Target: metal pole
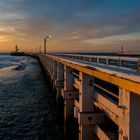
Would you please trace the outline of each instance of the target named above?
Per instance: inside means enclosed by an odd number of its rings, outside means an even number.
[[[122,45],[121,49],[121,53],[125,52],[124,51],[124,47]]]
[[[39,47],[39,53],[41,53],[41,44]]]
[[[46,38],[44,38],[44,54],[46,54]]]

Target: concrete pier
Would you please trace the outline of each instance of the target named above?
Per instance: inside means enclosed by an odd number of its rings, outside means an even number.
[[[140,134],[140,73],[132,69],[132,73],[130,69],[124,69],[120,67],[113,67],[111,70],[111,66],[106,67],[97,63],[97,59],[95,63],[92,60],[92,64],[90,63],[82,62],[83,60],[90,61],[94,58],[85,58],[83,59],[79,57],[75,58],[72,56],[53,55],[47,54],[36,54],[43,66],[45,71],[49,76],[52,83],[53,91],[52,95],[55,100],[56,104],[56,109],[59,115],[64,121],[64,131],[66,140],[75,140],[73,139],[86,140],[96,139],[105,140],[139,140]],[[112,58],[106,58],[107,60],[105,65],[111,64]],[[122,63],[119,57],[118,61],[117,59],[118,64]],[[75,130],[74,124],[78,125],[77,130]],[[98,61],[102,62],[99,57]],[[76,134],[78,137],[77,139]]]

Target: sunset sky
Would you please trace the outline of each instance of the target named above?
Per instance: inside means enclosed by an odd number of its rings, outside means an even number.
[[[0,51],[11,51],[16,44],[24,51],[34,51],[38,49],[41,44],[43,49],[43,38],[50,34],[53,37],[49,39],[47,41],[48,46],[47,51],[62,51],[93,52],[113,52],[120,51],[121,46],[124,46],[125,51],[140,51],[140,0],[0,0]]]

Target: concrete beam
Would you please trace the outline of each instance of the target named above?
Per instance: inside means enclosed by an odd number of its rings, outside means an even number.
[[[120,88],[119,105],[122,106],[122,109],[124,113],[123,116],[119,116],[119,140],[125,139],[126,140],[139,140],[140,136],[140,107],[139,109],[140,105],[140,96],[136,94],[130,92],[124,89]]]

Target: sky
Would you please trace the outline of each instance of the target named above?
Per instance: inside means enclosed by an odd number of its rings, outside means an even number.
[[[125,51],[140,51],[140,0],[0,0],[0,51],[10,51],[14,49],[16,44],[18,45],[20,50],[25,51],[38,51],[40,46],[43,51],[43,41],[46,36],[51,35],[51,38],[47,38],[47,51],[50,52],[101,52],[119,52],[121,47],[123,46]]]

